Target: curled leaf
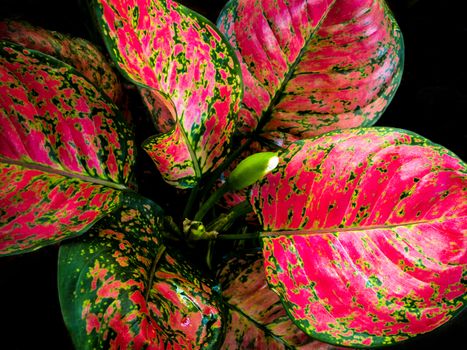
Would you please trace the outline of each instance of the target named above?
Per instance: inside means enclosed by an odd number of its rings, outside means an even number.
[[[236,51],[241,65],[245,88],[245,94],[239,114],[243,132],[264,131],[262,136],[280,143],[321,134],[332,130],[371,125],[378,119],[392,98],[399,84],[402,72],[403,48],[402,35],[390,11],[382,0],[325,0],[321,1],[243,0],[230,0],[218,21],[218,25]]]
[[[160,221],[162,213],[159,207],[149,200],[136,196],[126,198],[121,208],[92,228],[88,235],[61,246],[59,256],[59,296],[65,322],[77,349],[214,349],[219,340],[222,328],[219,308],[209,280],[202,277],[191,265],[178,255],[167,251],[158,238]]]
[[[9,42],[0,42],[0,148],[0,254],[11,254],[32,250],[84,232],[101,217],[115,209],[129,180],[135,159],[131,132],[121,118],[114,105],[89,82],[69,66],[51,57]]]
[[[278,167],[253,189],[251,202],[263,226],[263,251],[268,282],[281,298],[287,310],[298,326],[308,334],[324,341],[347,346],[380,346],[396,343],[432,330],[444,324],[464,309],[467,301],[466,277],[467,273],[466,165],[452,153],[417,135],[386,128],[369,128],[329,133],[315,139],[296,142],[280,155],[281,161]]]
[[[148,139],[143,146],[155,162],[166,181],[175,186],[182,188],[194,186],[202,175],[217,168],[230,150],[230,143],[235,127],[234,114],[238,110],[242,93],[242,86],[240,72],[235,56],[227,42],[212,24],[198,14],[173,1],[143,0],[137,1],[95,0],[97,16],[110,53],[117,64],[127,78],[142,88],[141,92],[144,100],[149,106],[158,127],[164,133]]]

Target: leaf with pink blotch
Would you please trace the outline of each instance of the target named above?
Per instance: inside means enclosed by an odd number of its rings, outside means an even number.
[[[331,345],[320,342],[309,337],[294,324],[288,316],[278,296],[268,287],[263,266],[263,261],[260,250],[229,259],[219,270],[218,277],[222,287],[222,294],[227,308],[226,331],[225,339],[220,349],[246,349],[259,350],[288,349],[313,350],[333,350],[338,348]]]
[[[262,242],[266,273],[269,285],[279,294],[288,312],[298,326],[308,334],[320,340],[346,346],[381,346],[396,343],[430,331],[446,323],[465,308],[467,300],[467,189],[466,164],[447,150],[415,134],[388,128],[364,128],[329,133],[310,140],[298,141],[282,152],[280,165],[253,189],[250,200],[263,226]]]
[[[218,25],[236,51],[241,65],[245,88],[245,93],[239,115],[243,132],[262,131],[262,136],[280,143],[319,135],[332,130],[372,125],[381,115],[392,98],[400,82],[403,63],[403,40],[398,26],[383,0],[230,0],[219,18]]]
[[[34,26],[26,22],[22,22],[13,20],[4,20],[0,22],[0,40],[7,40],[23,46],[29,49],[33,49],[52,56],[72,66],[109,97],[114,103],[118,103],[122,97],[122,89],[117,77],[101,52],[91,43],[84,39],[71,37],[64,34]]]
[[[158,236],[162,212],[159,207],[149,200],[136,195],[126,197],[120,209],[100,222],[81,238],[69,241],[60,247],[59,258],[59,296],[65,323],[77,349],[214,349],[220,340],[222,325],[217,293],[213,290],[211,281],[203,277],[190,263],[174,252],[170,252],[162,245]]]
[[[142,145],[153,159],[167,182],[180,188],[193,187],[203,175],[210,172],[219,166],[230,151],[231,139],[235,130],[235,114],[239,107],[243,89],[239,65],[230,46],[214,26],[207,20],[195,12],[173,1],[143,0],[132,0],[123,2],[115,0],[94,0],[98,21],[111,56],[125,76],[140,87],[143,100],[147,105],[161,134],[151,137]]]
[[[26,49],[13,43],[0,41],[0,241],[0,254],[14,254],[33,250],[82,233],[100,218],[118,206],[129,179],[134,161],[134,147],[131,133],[112,103],[85,78],[68,65],[40,52]]]

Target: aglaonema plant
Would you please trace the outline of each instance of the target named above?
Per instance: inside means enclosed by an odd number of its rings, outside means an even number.
[[[63,317],[76,349],[334,349],[338,347],[378,347],[402,342],[441,327],[466,308],[467,238],[466,164],[450,151],[408,131],[374,126],[395,94],[403,72],[403,40],[396,21],[383,0],[288,1],[270,0],[230,0],[220,14],[217,26],[194,11],[174,1],[140,0],[91,0],[90,14],[120,75],[139,92],[140,98],[133,102],[145,107],[156,132],[141,144],[168,185],[174,186],[183,203],[173,217],[157,204],[166,199],[143,197],[135,164],[135,135],[139,132],[124,104],[126,91],[111,66],[92,43],[19,22],[5,21],[0,24],[0,133],[0,254],[17,254],[60,243],[58,288]],[[236,206],[219,208],[226,194],[236,198]]]

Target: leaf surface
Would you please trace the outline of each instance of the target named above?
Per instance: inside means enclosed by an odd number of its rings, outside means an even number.
[[[263,252],[268,283],[280,296],[287,310],[298,326],[308,334],[321,340],[347,346],[380,346],[395,343],[432,330],[442,325],[464,309],[467,299],[466,279],[467,271],[467,188],[466,165],[449,151],[417,135],[398,130],[385,128],[370,128],[335,132],[313,139],[294,143],[280,155],[282,160],[278,167],[252,190],[251,202],[263,226]]]
[[[202,278],[190,264],[176,254],[167,252],[158,237],[158,226],[162,210],[152,202],[136,195],[126,198],[121,208],[112,215],[107,217],[90,230],[88,235],[61,246],[59,256],[59,294],[64,319],[77,349],[212,349],[218,343],[222,327],[218,305],[209,280]]]
[[[263,261],[260,251],[229,259],[219,271],[218,277],[222,287],[222,292],[228,313],[226,328],[226,334],[222,349],[253,349],[260,350],[287,349],[294,348],[304,350],[325,350],[338,349],[330,345],[312,339],[295,326],[287,314],[277,295],[268,287],[263,266]]]
[[[12,254],[36,249],[40,247],[83,232],[102,216],[116,208],[129,179],[134,159],[134,152],[131,132],[118,114],[115,106],[90,83],[71,67],[51,57],[9,42],[0,42],[0,208],[0,254]]]
[[[155,162],[167,183],[183,188],[194,186],[202,175],[218,167],[230,150],[230,140],[235,128],[234,112],[238,110],[242,93],[240,70],[234,54],[226,41],[213,25],[198,14],[173,1],[141,0],[133,0],[124,2],[113,0],[95,0],[98,19],[109,50],[114,60],[127,78],[141,87],[141,93],[162,134],[150,138],[142,145]]]
[[[245,88],[245,93],[239,115],[243,132],[262,131],[262,136],[280,144],[300,138],[315,136],[332,130],[371,125],[378,119],[393,96],[399,84],[402,72],[403,48],[402,36],[394,19],[383,0],[295,0],[291,1],[275,0],[230,0],[219,18],[218,25],[236,51],[241,65]]]
[[[92,44],[86,40],[81,38],[74,38],[64,34],[34,26],[29,23],[11,20],[0,21],[0,39],[11,41],[30,49],[36,50],[54,57],[72,66],[109,97],[114,103],[118,103],[122,96],[122,89],[117,77],[101,52]]]

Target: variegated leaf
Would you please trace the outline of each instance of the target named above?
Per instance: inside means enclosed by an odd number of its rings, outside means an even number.
[[[116,75],[102,54],[93,44],[81,38],[73,38],[60,33],[33,26],[25,22],[11,20],[0,21],[0,40],[8,40],[23,46],[27,48],[36,50],[52,56],[72,66],[109,97],[115,103],[119,102],[121,98],[122,92],[121,86]]]
[[[264,132],[262,136],[280,143],[318,135],[332,130],[371,125],[378,119],[396,91],[402,74],[403,42],[398,26],[383,0],[231,0],[220,16],[218,24],[236,50],[241,64],[245,87],[245,94],[240,114],[244,133],[258,129]]]
[[[61,246],[59,256],[59,294],[64,319],[77,349],[213,349],[219,341],[222,327],[219,308],[209,280],[202,278],[190,264],[176,254],[167,252],[158,237],[158,227],[161,211],[152,201],[136,196],[128,197],[120,209],[100,222],[86,235]]]
[[[71,67],[47,55],[7,42],[0,42],[0,254],[10,254],[28,251],[82,233],[101,217],[115,209],[127,184],[134,161],[134,151],[131,133],[117,112],[116,107],[90,83]]]
[[[226,334],[222,349],[247,349],[258,350],[289,349],[294,348],[304,350],[325,350],[338,349],[333,346],[312,339],[295,326],[288,316],[277,295],[268,287],[263,267],[263,260],[259,252],[247,254],[243,256],[229,259],[219,272],[219,280],[222,286],[224,299],[226,303],[228,322],[226,326]]]
[[[98,19],[109,50],[114,60],[127,78],[141,87],[141,93],[153,116],[162,134],[150,138],[142,145],[155,162],[167,182],[181,188],[193,187],[202,175],[211,171],[219,166],[230,149],[230,140],[234,130],[234,113],[238,110],[242,93],[240,69],[231,48],[214,26],[198,14],[173,1],[145,0],[134,0],[122,2],[115,0],[95,0]]]
[[[280,296],[287,310],[298,326],[308,334],[321,340],[347,346],[382,346],[402,341],[432,330],[444,324],[464,309],[467,301],[467,189],[466,164],[448,151],[415,134],[387,128],[370,128],[335,132],[310,140],[296,142],[283,152],[279,166],[252,190],[251,201],[265,231],[262,238],[266,273],[270,285]]]

